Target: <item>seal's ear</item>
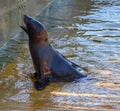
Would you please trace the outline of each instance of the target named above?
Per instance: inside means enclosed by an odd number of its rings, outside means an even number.
[[[27,28],[25,26],[21,25],[19,26],[27,33],[28,33]]]

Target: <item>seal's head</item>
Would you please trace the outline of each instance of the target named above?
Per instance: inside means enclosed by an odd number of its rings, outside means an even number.
[[[23,18],[24,24],[20,26],[28,35],[30,40],[35,41],[33,40],[37,41],[36,40],[40,42],[49,40],[47,38],[47,32],[44,26],[45,25],[43,25],[38,21],[26,15],[24,15]]]

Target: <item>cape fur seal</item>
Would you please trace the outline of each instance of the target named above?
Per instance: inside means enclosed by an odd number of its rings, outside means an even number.
[[[47,86],[50,81],[58,80],[59,81],[73,81],[82,77],[86,77],[87,75],[86,73],[82,72],[81,72],[75,69],[78,67],[80,68],[81,67],[67,59],[61,54],[54,49],[50,44],[48,40],[48,36],[47,31],[43,24],[42,24],[38,21],[26,15],[25,14],[23,18],[24,24],[25,25],[21,25],[21,28],[28,34],[29,40],[29,47],[33,62],[35,70],[36,70],[36,79],[35,86],[37,90],[41,90],[45,88],[45,86]]]

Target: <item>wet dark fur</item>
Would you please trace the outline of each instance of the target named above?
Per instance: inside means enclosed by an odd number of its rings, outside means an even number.
[[[35,86],[37,90],[41,90],[45,88],[49,83],[51,81],[73,81],[82,77],[86,77],[87,75],[76,70],[77,66],[78,68],[79,66],[72,62],[68,60],[62,55],[58,52],[49,44],[47,32],[45,28],[41,23],[30,17],[26,15],[24,15],[24,19],[25,27],[24,25],[20,27],[28,34],[29,38],[29,45],[30,51],[33,61],[36,72],[35,75],[36,79]]]

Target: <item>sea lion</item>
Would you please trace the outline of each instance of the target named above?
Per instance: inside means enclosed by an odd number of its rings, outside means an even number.
[[[42,24],[38,21],[26,15],[23,16],[24,25],[21,25],[21,28],[28,34],[29,38],[29,47],[32,58],[34,65],[34,67],[36,71],[36,77],[37,81],[35,82],[35,86],[37,90],[41,90],[45,88],[49,83],[51,81],[57,80],[60,81],[73,81],[82,77],[86,77],[87,75],[87,74],[83,72],[78,72],[80,71],[76,70],[77,67],[81,68],[78,65],[72,62],[67,59],[61,54],[54,49],[50,44],[48,40],[48,36],[47,31],[44,25]]]

